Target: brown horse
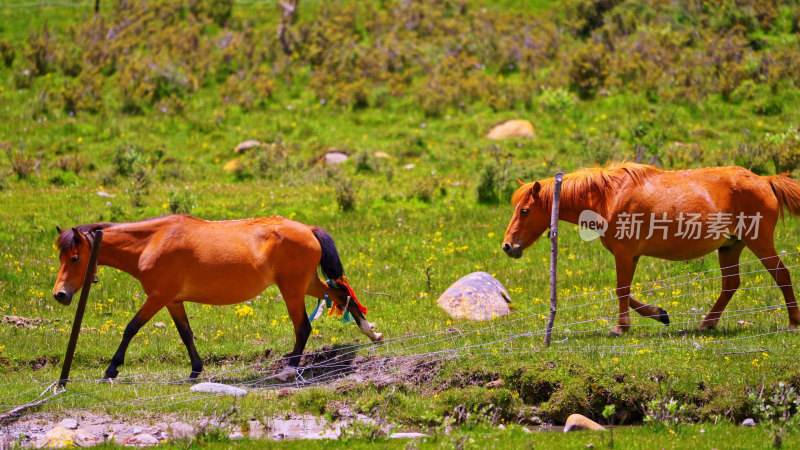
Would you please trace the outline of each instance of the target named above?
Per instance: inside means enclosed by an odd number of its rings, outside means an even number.
[[[339,256],[332,237],[322,228],[309,226],[277,216],[271,217],[212,222],[181,215],[173,215],[132,223],[99,223],[79,226],[66,231],[59,230],[57,245],[60,250],[60,270],[52,292],[57,301],[68,306],[76,290],[80,289],[87,267],[95,232],[102,229],[104,234],[97,264],[110,266],[130,274],[139,280],[148,298],[124,330],[122,341],[105,373],[106,378],[116,378],[131,339],[160,310],[166,306],[189,353],[192,369],[190,378],[196,378],[202,370],[202,362],[195,348],[193,337],[183,303],[187,301],[213,305],[228,305],[243,302],[256,296],[270,285],[278,284],[294,326],[295,344],[289,356],[288,368],[280,376],[283,380],[296,369],[312,328],[305,310],[305,295],[322,299],[327,297],[342,308],[349,310],[363,333],[374,341],[381,340],[383,335],[374,332],[372,324],[366,320],[357,301],[352,301]],[[318,264],[326,277],[337,281],[327,284],[316,275]]]
[[[741,167],[719,167],[677,171],[663,171],[651,166],[629,163],[601,168],[584,169],[564,176],[561,194],[559,219],[576,224],[594,222],[602,243],[614,256],[617,274],[617,293],[620,313],[617,326],[611,330],[611,335],[620,335],[630,327],[629,304],[640,314],[670,324],[665,310],[636,301],[630,294],[630,287],[638,260],[642,255],[671,260],[690,260],[717,250],[722,274],[722,290],[717,300],[698,328],[702,330],[715,328],[721,315],[740,283],[738,263],[742,251],[746,246],[760,259],[782,291],[789,315],[789,328],[795,330],[800,322],[800,312],[797,307],[789,272],[776,254],[773,238],[775,227],[785,208],[793,215],[800,215],[800,184],[785,175],[759,176]],[[519,258],[523,250],[536,241],[550,225],[554,178],[521,184],[511,199],[516,208],[504,236],[503,249],[510,257]]]

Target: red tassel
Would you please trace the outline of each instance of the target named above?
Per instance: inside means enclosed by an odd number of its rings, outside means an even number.
[[[359,302],[354,291],[350,286],[344,276],[343,276],[336,280],[335,281],[336,283],[346,288],[350,297],[355,302],[362,314],[367,315],[367,308]],[[343,314],[343,310],[336,304],[329,315],[333,313],[333,309],[338,309],[338,314]]]

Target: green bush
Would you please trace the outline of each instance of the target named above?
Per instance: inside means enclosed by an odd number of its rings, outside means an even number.
[[[11,43],[4,39],[0,39],[0,57],[7,68],[11,67],[16,56],[16,52],[14,48]]]
[[[607,49],[601,44],[597,43],[587,43],[576,51],[570,60],[569,75],[571,87],[577,91],[580,97],[584,99],[594,97],[599,89],[605,86],[606,80],[609,75],[609,57]]]

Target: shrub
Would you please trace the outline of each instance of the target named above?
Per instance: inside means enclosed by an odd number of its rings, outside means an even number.
[[[28,46],[23,54],[33,70],[34,75],[41,75],[50,71],[51,66],[55,59],[55,39],[51,36],[47,24],[45,22],[40,33],[33,31],[28,38]]]
[[[335,185],[336,196],[337,202],[341,211],[350,211],[354,209],[356,201],[352,183],[349,180],[339,179]]]
[[[566,90],[560,87],[558,88],[551,88],[546,86],[542,89],[538,99],[539,103],[545,111],[554,112],[563,112],[573,108],[575,101],[572,95]]]
[[[177,189],[171,186],[170,187],[168,198],[168,205],[169,209],[172,214],[190,214],[196,205],[196,196],[192,194],[187,185],[184,189]]]
[[[225,25],[229,18],[231,17],[234,3],[234,0],[189,0],[189,7],[192,13],[196,15],[204,15],[212,19],[217,24],[221,26]]]
[[[499,202],[499,197],[497,188],[499,176],[499,171],[496,161],[489,159],[480,172],[480,179],[477,188],[477,199],[479,203],[490,204],[495,204]]]
[[[11,43],[4,39],[0,39],[0,57],[7,68],[11,67],[16,56],[16,52]]]
[[[602,44],[594,43],[587,43],[576,51],[570,61],[569,75],[571,87],[576,90],[581,98],[590,98],[594,96],[600,88],[604,87],[609,74],[609,58],[607,50]]]

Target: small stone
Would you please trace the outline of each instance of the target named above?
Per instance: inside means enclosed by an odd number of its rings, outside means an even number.
[[[183,422],[177,421],[172,423],[169,427],[169,434],[172,438],[176,439],[180,439],[192,437],[195,432],[194,427]]]
[[[523,119],[517,119],[513,120],[510,120],[495,126],[490,130],[486,137],[490,139],[496,140],[508,138],[531,138],[535,137],[534,128],[532,124],[528,121]]]
[[[36,447],[53,447],[58,448],[65,447],[74,443],[75,432],[61,426],[57,426],[47,432],[44,437],[37,442]]]
[[[526,433],[527,434],[533,433],[532,432],[532,431],[526,427],[522,427],[522,431]]]
[[[260,141],[252,139],[251,140],[247,140],[238,144],[235,149],[233,153],[238,154],[243,153],[250,149],[264,145]]]
[[[67,429],[73,430],[78,428],[78,423],[75,419],[71,418],[66,418],[59,422],[58,426],[61,426]]]
[[[416,166],[412,163],[409,163],[404,166],[404,169],[409,170],[416,168],[414,167]]]
[[[243,396],[247,394],[247,390],[240,388],[219,383],[205,382],[194,385],[190,389],[191,392],[201,392],[216,393],[237,396]]]
[[[505,430],[506,428],[503,424],[499,424],[497,428],[500,430]]]
[[[414,432],[398,432],[388,435],[389,439],[412,439],[419,438],[428,437],[428,435],[422,433]]]
[[[135,435],[142,433],[143,429],[143,428],[139,426],[136,426],[132,428],[132,433]]]
[[[233,159],[226,163],[223,167],[223,171],[228,172],[240,172],[243,170],[243,166],[241,162],[237,159]]]
[[[153,326],[158,328],[162,328],[166,327],[166,324],[163,322],[155,322],[153,325]]]
[[[237,431],[233,431],[235,432],[230,433],[228,437],[232,440],[236,440],[244,438],[244,436],[241,432]]]
[[[603,426],[580,414],[573,414],[568,417],[564,427],[564,432],[586,429],[600,431],[605,429]]]
[[[373,156],[380,159],[385,159],[390,158],[390,155],[388,153],[381,151],[377,151],[375,152],[374,152]]]
[[[489,388],[495,388],[503,386],[504,383],[502,379],[496,379],[498,380],[491,381],[484,384],[484,387]]]
[[[160,443],[160,440],[150,434],[146,433],[141,433],[129,438],[124,441],[124,444],[129,445],[156,445]]]
[[[756,424],[753,418],[745,418],[741,424],[743,426],[755,426]]]
[[[326,164],[336,165],[340,164],[344,162],[349,158],[347,154],[341,152],[335,151],[331,151],[326,153],[324,158]]]
[[[98,192],[97,190],[97,195],[102,197],[111,198],[115,197],[115,195],[109,193],[103,190],[99,190]]]

